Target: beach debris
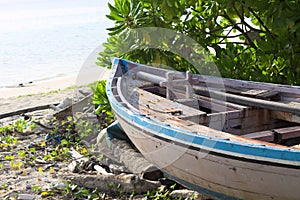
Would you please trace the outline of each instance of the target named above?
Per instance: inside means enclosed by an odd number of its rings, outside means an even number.
[[[113,157],[120,161],[131,173],[136,174],[145,179],[152,180],[157,180],[163,177],[163,173],[156,167],[144,158],[142,154],[137,151],[130,143],[129,139],[122,129],[117,121],[113,123],[105,129],[100,132],[97,139],[97,147],[101,149],[101,145],[104,148],[100,151],[102,152],[107,146],[111,152]]]
[[[71,100],[73,99],[68,97],[64,99],[61,103],[56,106],[50,107],[56,110],[60,110],[65,108],[71,105],[72,105],[73,100]]]
[[[123,173],[128,173],[128,170],[125,166],[121,165],[113,164],[109,164],[109,169],[112,173],[117,175]]]
[[[147,180],[148,177],[144,175],[145,168],[141,169],[143,165],[137,164],[140,163],[133,158],[131,162],[141,166],[136,166],[137,171],[129,170],[125,165],[132,166],[119,158],[128,151],[119,151],[123,148],[126,149],[123,142],[125,142],[137,153],[134,147],[132,147],[128,141],[114,143],[113,140],[108,147],[107,140],[106,129],[103,129],[99,135],[100,127],[95,128],[92,133],[88,131],[88,136],[80,136],[80,140],[74,140],[81,132],[87,131],[90,127],[94,128],[98,124],[98,120],[92,110],[84,102],[81,112],[78,106],[78,110],[74,115],[72,105],[69,107],[71,115],[64,113],[65,108],[59,111],[47,110],[34,111],[33,113],[22,114],[1,120],[4,126],[9,125],[8,129],[4,128],[0,134],[0,174],[3,180],[0,190],[0,199],[43,199],[47,198],[54,199],[87,199],[90,194],[100,197],[100,199],[110,199],[111,195],[115,199],[130,199],[130,194],[134,191],[133,199],[145,197],[150,193],[155,193],[163,185],[168,188],[175,183],[164,178],[158,181]],[[48,119],[46,115],[50,112],[54,115],[61,112],[61,118],[55,119]],[[91,144],[95,144],[98,135],[98,140],[97,144],[92,146]],[[19,120],[25,123],[14,123]],[[113,153],[114,146],[118,150]],[[17,124],[20,129],[16,130]],[[85,126],[87,121],[90,124]],[[158,179],[153,177],[149,179]],[[80,125],[81,120],[84,122]]]
[[[66,118],[66,117],[75,115],[78,112],[82,112],[85,107],[90,104],[90,101],[92,94],[88,94],[90,95],[84,97],[76,102],[71,100],[71,104],[70,105],[69,100],[65,100],[68,102],[64,103],[64,100],[61,104],[61,106],[56,106],[56,111],[53,115],[56,119],[60,121]]]
[[[107,172],[107,170],[99,165],[94,165],[94,169],[99,173],[103,175],[115,175],[113,173]]]
[[[18,200],[34,200],[35,198],[35,196],[31,194],[19,194],[18,196]]]
[[[71,183],[75,184],[79,186],[93,189],[97,188],[101,191],[110,192],[121,192],[130,193],[134,192],[138,194],[142,193],[156,189],[161,185],[159,181],[151,181],[144,179],[143,179],[136,175],[132,174],[109,175],[92,175],[73,174],[63,177],[71,181]]]
[[[17,110],[11,111],[4,113],[0,113],[0,119],[1,119],[14,116],[19,115],[26,113],[35,111],[40,110],[44,110],[50,108],[52,106],[58,104],[56,103],[50,103],[52,104],[47,104],[35,106],[22,108]]]
[[[179,190],[175,190],[171,192],[170,193],[169,195],[171,199],[186,199],[203,200],[207,200],[212,199],[208,197],[195,191],[186,189],[181,189]]]
[[[128,193],[135,191],[135,192],[140,193],[155,189],[160,185],[160,181],[152,181],[141,178],[137,175],[131,174],[127,174],[123,173],[118,175],[111,173],[108,167],[100,164],[95,158],[93,159],[86,158],[74,149],[69,150],[71,156],[77,160],[71,162],[68,167],[71,172],[80,172],[84,170],[88,171],[93,169],[99,173],[94,175],[78,174],[74,174],[70,176],[64,177],[68,179],[73,183],[80,186],[88,188],[93,188],[91,189],[97,188],[102,191],[113,192],[118,192],[122,191]]]
[[[110,147],[114,156],[118,159],[124,163],[125,167],[135,174],[138,174],[139,176],[149,180],[158,180],[158,179],[163,177],[163,173],[156,167],[153,165],[143,157],[141,153],[137,152],[127,141],[114,138],[110,141],[111,143]]]

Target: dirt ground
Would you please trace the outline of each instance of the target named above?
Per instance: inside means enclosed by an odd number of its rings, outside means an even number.
[[[25,200],[36,199],[156,199],[208,199],[202,195],[184,188],[169,180],[163,179],[163,182],[142,180],[138,175],[128,173],[127,169],[117,159],[113,159],[99,151],[99,140],[103,145],[103,133],[99,134],[102,127],[98,125],[98,120],[93,113],[93,106],[90,100],[80,105],[81,110],[65,110],[66,106],[79,101],[90,93],[89,88],[83,88],[79,90],[67,90],[45,94],[39,94],[20,97],[0,98],[0,116],[6,113],[11,113],[10,117],[0,118],[0,199],[21,199]],[[51,108],[18,114],[14,114],[14,112],[52,104]],[[140,190],[139,193],[127,191]],[[114,165],[114,169],[108,168]],[[177,194],[171,196],[172,192]]]

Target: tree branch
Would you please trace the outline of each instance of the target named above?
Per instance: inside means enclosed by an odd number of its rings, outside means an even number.
[[[233,26],[230,30],[230,32],[229,30],[225,37],[222,37],[224,38],[220,41],[218,42],[222,43],[226,38],[229,38],[229,35],[233,29]]]
[[[267,28],[261,19],[254,11],[251,7],[248,7],[249,10],[258,21],[260,24],[266,31],[268,33],[274,38],[274,36],[272,32],[268,29],[268,26]]]
[[[243,42],[230,42],[230,43],[243,45],[247,46],[250,44]],[[222,44],[228,44],[228,42],[217,42],[219,43],[214,43],[214,45],[217,44],[217,45]]]
[[[245,21],[245,19],[243,15],[244,11],[243,10],[242,15],[239,13],[234,3],[233,7],[235,11],[241,20],[241,23],[246,26],[251,30],[257,32],[265,32],[265,31],[258,29],[257,29],[253,27]],[[241,8],[244,10],[244,7]],[[245,31],[247,31],[246,29]]]
[[[228,20],[229,20],[229,21],[235,29],[236,29],[246,38],[250,45],[252,47],[256,49],[258,48],[256,46],[251,39],[244,30],[237,25],[237,23],[236,23],[230,18],[226,12],[225,10],[223,16],[224,17]]]
[[[202,29],[199,29],[200,31],[206,34],[208,34],[215,37],[220,38],[226,38],[224,39],[229,38],[236,38],[244,34],[240,34],[234,35],[229,36],[229,33],[232,31],[233,27],[231,26],[232,27],[230,31],[224,36],[225,35],[220,35],[214,34],[214,33],[210,31],[211,32],[208,32]]]

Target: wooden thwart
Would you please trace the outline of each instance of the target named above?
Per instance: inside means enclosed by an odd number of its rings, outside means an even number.
[[[275,142],[277,143],[282,141],[283,140],[295,138],[300,137],[300,126],[296,126],[292,127],[282,128],[270,130],[258,132],[251,133],[249,134],[243,135],[243,137],[248,138],[255,139],[268,142]]]
[[[194,90],[195,90],[196,94],[200,94],[208,96],[213,95],[214,98],[221,99],[225,99],[230,102],[244,105],[248,106],[252,106],[262,108],[273,110],[276,110],[284,112],[289,112],[295,114],[300,114],[300,106],[290,105],[281,102],[267,101],[268,100],[259,99],[243,96],[233,94],[229,94],[221,91],[217,91],[209,90],[208,88],[196,86],[193,86]]]
[[[262,141],[269,142],[273,142],[274,140],[274,132],[267,130],[269,131],[264,131],[256,132],[244,135],[242,136],[246,138],[256,139]]]
[[[278,138],[281,140],[294,138],[299,137],[300,137],[300,126],[293,126],[295,127],[290,127],[278,129],[273,130],[277,135],[278,133]]]
[[[228,87],[227,89],[226,87],[226,92],[235,94],[240,95],[242,95],[256,98],[268,100],[280,100],[279,92],[270,90],[260,89],[250,89],[250,90],[246,88],[236,88]]]

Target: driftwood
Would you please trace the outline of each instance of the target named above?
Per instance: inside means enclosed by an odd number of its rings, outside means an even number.
[[[89,159],[85,157],[78,152],[74,149],[71,149],[69,152],[73,158],[77,159],[73,161],[69,164],[69,166],[68,167],[71,172],[75,172],[78,171],[78,162],[82,161],[83,162],[88,162]],[[93,165],[93,169],[97,171],[99,173],[103,175],[114,175],[111,173],[107,172],[104,168],[99,165]]]
[[[85,106],[88,102],[92,94],[89,94],[89,95],[85,97],[77,102],[64,108],[59,108],[55,107],[57,106],[61,103],[59,102],[54,102],[47,104],[36,106],[24,108],[17,110],[12,111],[7,113],[1,113],[0,115],[0,119],[7,118],[5,117],[10,117],[21,114],[35,111],[39,110],[43,110],[51,108],[53,109],[57,109],[57,112],[53,115],[59,119],[64,117],[68,115],[72,115],[72,109],[73,111],[77,111],[81,108]]]
[[[120,191],[128,193],[134,192],[138,193],[142,193],[146,192],[150,190],[157,189],[161,184],[157,181],[151,181],[141,178],[137,175],[131,174],[126,174],[124,173],[117,175],[107,172],[104,168],[99,165],[94,165],[94,169],[100,174],[91,175],[75,174],[73,173],[63,177],[64,178],[70,180],[74,184],[84,187],[93,189],[96,188],[102,191],[107,192],[120,192]],[[69,152],[74,159],[69,165],[68,167],[71,172],[75,172],[78,162],[88,162],[89,159],[85,157],[72,148]]]
[[[119,140],[115,138],[111,140],[111,144],[110,147],[115,157],[117,158],[124,163],[125,167],[129,170],[135,174],[137,174],[146,179],[151,180],[158,180],[158,179],[163,177],[163,173],[157,168],[148,161],[138,152],[134,149],[132,147],[129,143],[124,140]]]
[[[51,104],[47,104],[38,106],[25,108],[18,110],[13,111],[11,112],[0,114],[0,119],[6,118],[7,117],[11,117],[17,115],[19,115],[25,113],[32,112],[34,111],[47,109],[54,105],[57,105],[58,103],[53,104],[52,102]]]
[[[62,120],[67,116],[72,116],[74,112],[75,113],[79,111],[81,112],[83,107],[85,107],[88,103],[92,96],[92,94],[89,94],[89,95],[85,97],[77,102],[73,103],[70,105],[56,112],[54,115],[57,119]]]
[[[138,194],[143,193],[156,189],[160,186],[160,182],[156,181],[151,181],[139,178],[139,176],[131,174],[109,175],[92,175],[73,174],[66,176],[62,177],[70,180],[70,182],[79,186],[94,189],[96,188],[104,192],[122,192],[129,193],[134,192]]]

